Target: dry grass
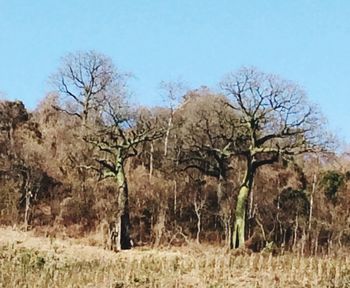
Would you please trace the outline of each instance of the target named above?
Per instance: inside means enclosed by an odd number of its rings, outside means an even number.
[[[350,257],[326,258],[310,257],[306,258],[287,255],[275,257],[271,255],[255,254],[249,255],[242,253],[226,251],[222,249],[209,246],[199,246],[164,249],[135,249],[118,253],[109,252],[100,248],[79,244],[72,240],[59,240],[40,237],[35,237],[31,234],[7,229],[0,229],[0,287],[350,287]]]

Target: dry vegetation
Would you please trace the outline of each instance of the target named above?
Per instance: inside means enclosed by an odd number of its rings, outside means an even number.
[[[79,244],[82,240],[67,239],[63,240],[33,236],[33,233],[26,233],[3,228],[0,237],[0,287],[350,287],[350,257],[346,256],[304,257],[290,254],[275,256],[268,252],[256,253],[251,254],[240,250],[229,251],[222,248],[203,245],[189,244],[184,247],[160,249],[140,248],[116,253],[92,246]]]
[[[7,227],[21,227],[20,230],[4,228],[0,230],[0,287],[350,287],[350,257],[347,251],[350,246],[350,154],[337,155],[321,114],[297,85],[251,68],[244,68],[228,76],[221,84],[219,92],[203,87],[188,91],[179,83],[163,83],[162,88],[168,102],[164,107],[141,107],[130,104],[126,75],[117,70],[107,56],[91,51],[67,55],[53,78],[54,91],[45,98],[34,111],[28,111],[21,101],[0,101],[0,225]]]

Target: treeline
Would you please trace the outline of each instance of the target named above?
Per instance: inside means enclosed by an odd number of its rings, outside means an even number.
[[[230,248],[245,247],[257,251],[264,249],[296,250],[311,254],[325,253],[350,244],[349,216],[350,200],[348,161],[345,155],[335,156],[334,142],[327,132],[322,116],[297,85],[273,75],[263,73],[252,68],[244,68],[225,77],[220,84],[220,91],[212,91],[204,87],[187,91],[180,83],[161,83],[168,103],[162,107],[142,107],[130,103],[130,92],[127,87],[128,75],[117,70],[109,58],[95,52],[81,52],[65,56],[57,72],[51,78],[54,91],[45,97],[34,111],[29,112],[20,101],[0,101],[0,223],[4,225],[20,225],[25,229],[45,230],[52,234],[64,233],[74,237],[81,237],[97,230],[109,235],[106,240],[112,249],[128,249],[133,245],[176,245],[192,240],[223,245]]]

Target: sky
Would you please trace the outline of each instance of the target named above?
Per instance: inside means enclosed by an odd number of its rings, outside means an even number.
[[[237,70],[242,66],[254,66],[265,72],[279,75],[283,78],[296,82],[304,88],[312,102],[318,105],[328,120],[330,129],[342,140],[350,144],[350,88],[350,0],[295,0],[291,1],[267,0],[124,0],[0,0],[0,90],[6,98],[22,100],[29,109],[34,109],[39,102],[52,88],[49,84],[49,76],[57,71],[61,57],[71,52],[93,50],[107,54],[121,71],[132,73],[134,77],[129,81],[130,88],[140,104],[153,105],[162,104],[162,94],[159,88],[160,81],[173,81],[181,79],[194,88],[204,85],[216,89],[219,81],[229,72]]]

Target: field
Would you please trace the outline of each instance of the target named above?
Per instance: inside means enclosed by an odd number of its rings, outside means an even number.
[[[85,244],[82,240],[67,239],[63,240],[34,236],[31,232],[26,233],[3,227],[0,231],[0,287],[153,287],[350,287],[350,257],[346,256],[330,257],[302,257],[290,255],[273,256],[269,254],[249,254],[238,251],[228,251],[222,248],[191,244],[185,247],[169,247],[160,249],[144,248],[136,248],[132,250],[116,253],[107,251],[102,248]]]

